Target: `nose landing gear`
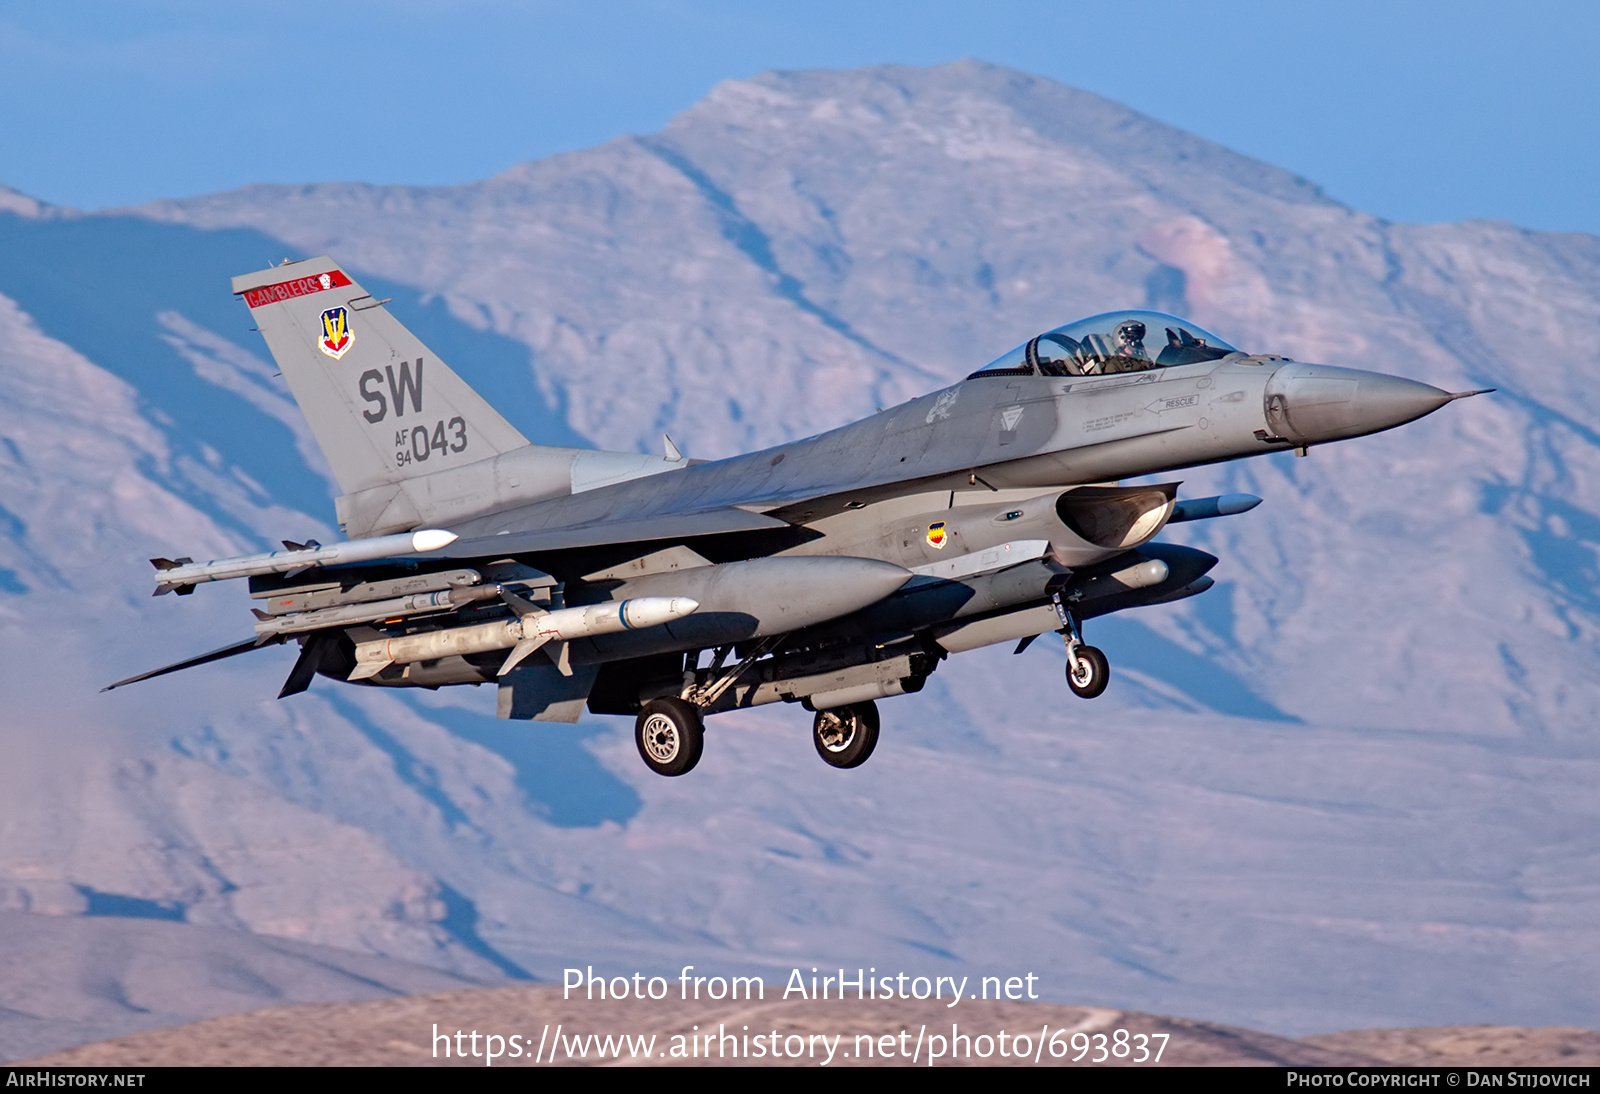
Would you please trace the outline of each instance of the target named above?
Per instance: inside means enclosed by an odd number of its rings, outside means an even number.
[[[1102,651],[1083,642],[1081,624],[1075,613],[1066,607],[1058,592],[1051,597],[1062,626],[1061,630],[1067,651],[1066,679],[1069,686],[1078,697],[1089,699],[1096,698],[1104,692],[1109,682],[1109,663]]]
[[[1087,645],[1080,645],[1074,650],[1069,645],[1066,673],[1067,682],[1072,691],[1081,698],[1091,699],[1103,693],[1109,681],[1109,666],[1105,655],[1098,648]]]

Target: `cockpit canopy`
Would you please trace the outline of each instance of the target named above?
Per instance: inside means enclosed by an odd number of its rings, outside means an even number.
[[[1147,311],[1118,311],[1089,318],[1043,333],[1004,355],[968,377],[1041,375],[1046,376],[1078,376],[1130,372],[1214,360],[1239,351],[1191,322],[1170,315]]]

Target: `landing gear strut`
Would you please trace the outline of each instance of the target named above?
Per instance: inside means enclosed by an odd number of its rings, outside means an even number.
[[[679,776],[692,770],[699,760],[703,749],[703,721],[698,707],[686,700],[665,696],[646,703],[639,714],[636,723],[636,744],[645,764],[658,774],[665,776]]]
[[[1102,651],[1083,642],[1081,622],[1075,613],[1066,607],[1059,593],[1051,597],[1058,616],[1062,623],[1062,632],[1067,654],[1066,676],[1068,685],[1075,694],[1086,699],[1096,698],[1104,692],[1109,682],[1109,663]]]
[[[853,768],[861,765],[870,757],[877,743],[880,725],[876,704],[870,701],[817,712],[814,720],[813,741],[819,756],[830,765],[840,768]]]
[[[717,648],[704,685],[699,682],[695,661],[700,655],[696,651],[688,663],[681,695],[656,698],[644,704],[636,720],[635,739],[641,757],[650,769],[660,775],[675,776],[686,774],[699,762],[703,749],[705,714],[753,663],[779,645],[782,635],[759,641],[744,658],[731,668],[725,668],[725,662],[734,649],[731,645]]]

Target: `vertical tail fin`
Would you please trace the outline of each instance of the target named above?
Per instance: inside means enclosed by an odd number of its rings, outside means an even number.
[[[328,257],[318,257],[233,278],[232,291],[244,299],[343,491],[348,495],[478,461],[527,446],[529,442],[494,409]]]

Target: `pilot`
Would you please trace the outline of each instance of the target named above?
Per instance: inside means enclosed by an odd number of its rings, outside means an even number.
[[[1138,320],[1128,320],[1119,324],[1115,331],[1115,351],[1117,355],[1140,360],[1149,360],[1149,356],[1144,346],[1143,340],[1146,333],[1146,326]]]

